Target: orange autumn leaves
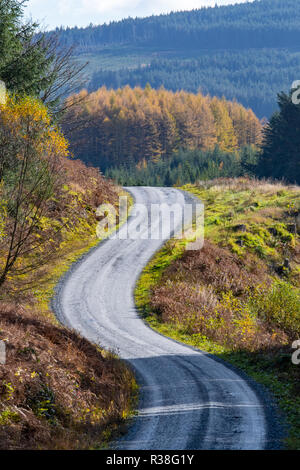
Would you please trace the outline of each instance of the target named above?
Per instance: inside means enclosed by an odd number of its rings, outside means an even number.
[[[75,155],[103,168],[107,166],[117,166],[128,162],[137,164],[144,159],[156,161],[169,156],[180,148],[207,150],[212,149],[217,145],[222,151],[233,152],[247,145],[256,145],[260,143],[262,126],[255,114],[238,103],[202,95],[201,93],[194,94],[181,91],[175,93],[164,89],[155,90],[148,86],[144,89],[137,87],[133,89],[127,86],[117,90],[109,90],[104,87],[93,93],[89,94],[85,91],[68,99],[68,103],[71,107],[64,120],[64,127]]]

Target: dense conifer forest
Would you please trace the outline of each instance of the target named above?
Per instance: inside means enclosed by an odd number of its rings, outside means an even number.
[[[184,48],[197,46],[205,49],[225,48],[240,49],[252,47],[286,47],[299,45],[300,11],[297,7],[298,0],[255,0],[257,1],[231,6],[217,6],[213,8],[208,7],[190,11],[178,12],[145,18],[127,19],[117,22],[112,22],[108,25],[96,26],[91,25],[86,28],[68,28],[62,31],[64,44],[71,44],[78,43],[82,50],[88,49],[107,44],[134,44],[151,46]]]
[[[90,25],[86,28],[77,28],[57,29],[62,45],[77,45],[78,60],[90,62],[87,78],[88,91],[94,91],[103,85],[114,88],[127,85],[144,87],[148,81],[154,89],[163,86],[170,90],[176,91],[181,89],[196,93],[199,89],[205,94],[237,100],[247,107],[251,107],[260,118],[269,117],[276,109],[276,94],[280,91],[289,91],[292,82],[298,78],[300,58],[300,0],[257,0],[256,1],[237,5],[201,9],[136,19],[131,18],[99,26]]]
[[[106,169],[106,175],[119,184],[133,186],[137,185],[144,186],[182,186],[180,185],[216,178],[236,177],[243,176],[252,176],[254,172],[250,169],[256,166],[258,157],[257,152],[254,146],[248,146],[237,152],[225,152],[216,147],[212,150],[203,151],[201,150],[185,150],[181,149],[168,158],[157,162],[149,162],[143,161],[142,164],[129,166],[123,165],[113,168]]]

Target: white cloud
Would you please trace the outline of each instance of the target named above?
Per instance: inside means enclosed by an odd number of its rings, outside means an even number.
[[[101,13],[105,12],[112,12],[120,10],[129,9],[131,10],[137,8],[140,2],[139,0],[100,0],[102,1],[96,0],[82,0],[82,7],[86,10],[93,12],[97,12]]]

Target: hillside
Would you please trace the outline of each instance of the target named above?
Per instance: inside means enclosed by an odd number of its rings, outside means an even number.
[[[237,48],[242,49],[250,47],[283,47],[300,45],[298,34],[300,25],[300,12],[297,8],[298,0],[257,0],[257,1],[231,6],[220,6],[156,16],[140,19],[129,18],[119,22],[113,22],[108,25],[96,26],[90,26],[86,28],[68,28],[62,31],[63,44],[78,43],[82,51],[90,51],[100,45],[121,44],[140,45],[183,48],[195,45],[208,49],[223,48]],[[240,39],[237,43],[237,34]]]
[[[79,257],[99,242],[96,233],[97,220],[96,209],[104,202],[113,204],[117,211],[120,189],[109,182],[95,168],[87,168],[81,161],[72,161],[69,157],[68,144],[57,125],[52,122],[46,107],[33,97],[7,96],[6,102],[0,105],[0,151],[1,155],[0,180],[0,341],[5,344],[6,360],[0,363],[0,449],[87,449],[105,446],[112,432],[119,428],[130,411],[132,393],[135,382],[132,374],[118,358],[94,345],[60,324],[51,309],[50,302],[54,294],[54,288],[59,279]]]
[[[162,85],[173,91],[182,89],[193,92],[200,90],[204,93],[237,100],[247,107],[251,107],[259,117],[268,117],[276,108],[276,95],[279,90],[287,91],[297,77],[300,59],[300,0],[262,0],[249,3],[174,13],[141,19],[129,19],[100,26],[92,26],[85,28],[70,28],[58,30],[62,43],[66,45],[77,44],[78,61],[89,61],[89,67],[87,71],[89,92],[96,90],[103,85],[115,88],[128,84],[132,86],[144,86],[148,82],[157,89]]]
[[[95,235],[97,221],[94,213],[100,202],[109,201],[117,207],[118,190],[104,179],[96,170],[87,168],[80,162],[66,161],[60,170],[65,183],[58,193],[48,201],[48,213],[44,215],[41,226],[34,236],[40,237],[43,230],[50,226],[60,227],[63,219],[65,226],[55,234],[52,243],[52,251],[45,264],[21,276],[13,272],[0,291],[0,339],[6,343],[6,365],[0,365],[0,450],[57,449],[63,450],[101,448],[105,447],[112,434],[119,430],[131,410],[132,393],[135,382],[132,372],[113,354],[107,352],[92,344],[75,332],[64,327],[57,321],[50,307],[50,301],[54,293],[54,288],[59,279],[69,268],[73,262],[98,242]],[[37,253],[33,252],[26,262],[36,262]],[[38,257],[42,258],[47,247],[42,245]],[[27,266],[23,258],[18,264],[19,269]],[[2,239],[1,264],[5,253]]]

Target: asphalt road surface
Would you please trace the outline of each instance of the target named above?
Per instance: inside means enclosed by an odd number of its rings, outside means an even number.
[[[269,449],[278,448],[279,431],[275,414],[264,392],[236,370],[211,356],[162,336],[149,328],[137,314],[134,302],[134,290],[136,282],[146,264],[162,244],[164,240],[148,240],[144,233],[148,226],[147,213],[150,209],[150,204],[178,204],[184,207],[190,196],[174,188],[127,188],[134,196],[136,204],[144,204],[147,210],[130,217],[129,226],[139,233],[134,239],[110,239],[103,242],[72,268],[59,284],[54,304],[57,316],[63,323],[79,332],[85,337],[107,349],[111,349],[133,366],[140,386],[139,413],[130,426],[128,432],[115,445],[116,449],[138,450],[255,449]],[[157,220],[151,220],[151,226],[158,225],[161,218],[158,213]],[[174,224],[180,224],[181,216],[175,214]],[[170,234],[165,233],[164,239],[170,238]]]

